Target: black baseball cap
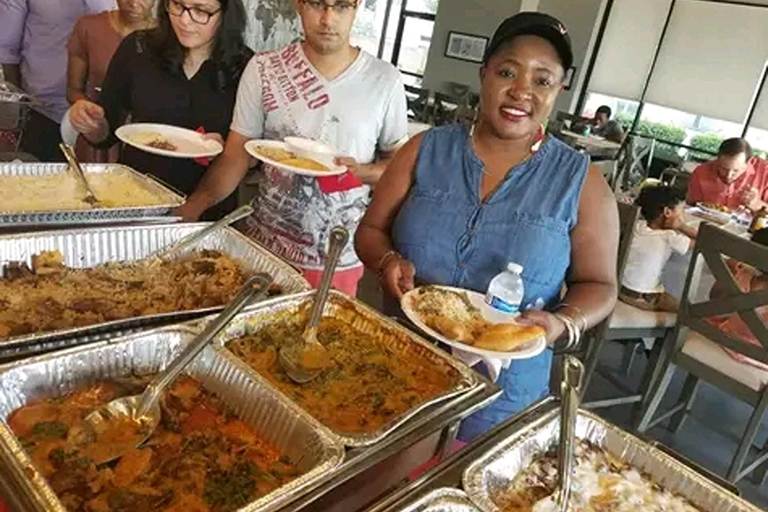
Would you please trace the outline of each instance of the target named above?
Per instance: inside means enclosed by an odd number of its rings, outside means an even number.
[[[522,12],[506,19],[497,28],[485,52],[483,64],[487,64],[489,60],[500,48],[504,44],[518,36],[525,35],[535,35],[543,38],[550,42],[556,49],[562,62],[563,67],[566,72],[572,67],[573,59],[571,41],[566,28],[562,22],[552,16],[538,12]]]

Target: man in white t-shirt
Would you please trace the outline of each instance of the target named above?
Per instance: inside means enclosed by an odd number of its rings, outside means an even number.
[[[258,54],[249,63],[241,79],[233,120],[224,153],[216,159],[199,186],[179,212],[186,220],[192,220],[232,192],[247,172],[249,159],[243,145],[250,139],[282,139],[288,136],[299,136],[319,141],[335,148],[342,157],[337,160],[350,171],[343,175],[318,178],[297,175],[266,166],[257,174],[257,191],[252,203],[256,213],[246,221],[245,233],[301,268],[310,283],[318,285],[324,264],[329,231],[339,224],[349,229],[351,240],[368,203],[371,185],[377,182],[393,153],[407,139],[407,110],[404,86],[395,67],[349,44],[349,36],[360,0],[297,0],[297,7],[304,29],[305,39],[280,50]],[[333,283],[334,287],[354,296],[364,269],[350,242],[343,252]]]
[[[641,208],[642,218],[636,223],[622,278],[619,299],[626,303],[645,310],[677,312],[677,300],[666,292],[661,282],[662,272],[673,251],[682,254],[686,253],[692,245],[697,235],[697,228],[688,226],[684,221],[685,196],[683,192],[668,186],[648,186],[642,190],[635,203]]]

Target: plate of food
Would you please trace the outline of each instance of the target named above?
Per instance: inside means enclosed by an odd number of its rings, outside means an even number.
[[[452,287],[431,285],[414,289],[405,294],[401,301],[401,307],[408,319],[430,336],[453,347],[486,357],[500,359],[525,359],[534,357],[542,352],[546,347],[546,333],[543,327],[516,323],[510,315],[499,312],[487,305],[482,294],[472,291]]]
[[[223,145],[215,140],[205,138],[201,133],[188,129],[169,125],[145,123],[126,124],[117,129],[115,133],[120,140],[138,149],[158,155],[175,158],[193,158],[214,157],[223,151]]]
[[[311,159],[310,154],[295,150],[294,145],[282,141],[272,140],[250,140],[245,145],[246,151],[255,158],[269,165],[282,170],[308,176],[317,177],[339,175],[347,171],[346,166],[336,165],[322,158],[323,153],[317,153],[317,157]]]
[[[715,203],[703,202],[699,202],[688,212],[691,214],[707,221],[713,222],[717,224],[726,224],[731,220],[732,210],[726,206]]]

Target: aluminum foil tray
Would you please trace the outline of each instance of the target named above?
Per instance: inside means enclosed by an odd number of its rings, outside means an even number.
[[[158,198],[160,204],[153,206],[107,208],[97,208],[85,210],[60,210],[16,212],[4,211],[0,204],[0,226],[7,225],[69,225],[81,222],[85,223],[97,221],[107,222],[114,219],[153,217],[169,214],[171,210],[184,203],[184,197],[147,175],[138,172],[126,166],[118,164],[81,164],[85,173],[124,173],[133,178],[137,186],[144,188]],[[8,163],[0,163],[0,175],[21,176],[39,176],[57,174],[68,172],[68,164],[52,163],[37,163],[12,162]]]
[[[701,474],[667,454],[591,413],[580,410],[577,417],[576,430],[577,439],[590,441],[620,460],[638,469],[662,487],[689,500],[693,505],[706,512],[757,512],[761,510],[705,478]],[[485,512],[499,512],[498,499],[511,485],[517,474],[527,467],[534,457],[545,452],[556,443],[559,435],[559,409],[558,408],[523,426],[519,431],[507,438],[467,467],[463,475],[463,488],[478,507]]]
[[[10,475],[22,495],[17,498],[34,504],[34,510],[62,512],[66,511],[8,427],[6,420],[12,411],[38,398],[63,395],[83,386],[112,378],[153,374],[163,369],[183,347],[194,338],[195,331],[189,327],[172,326],[86,347],[81,347],[0,367],[0,441],[0,462],[4,463],[4,475]],[[246,370],[228,353],[208,346],[185,372],[200,381],[203,387],[217,395],[243,420],[255,427],[265,439],[282,453],[297,462],[303,474],[295,480],[242,508],[240,512],[271,511],[279,508],[296,495],[309,492],[318,481],[334,470],[343,461],[344,446],[324,427]]]
[[[42,251],[57,250],[61,252],[66,266],[76,268],[89,267],[108,262],[140,260],[184,237],[205,227],[206,223],[186,224],[179,224],[78,229],[0,236],[0,266],[14,261],[31,263],[32,256]],[[0,340],[0,360],[15,356],[20,353],[41,352],[48,346],[59,348],[87,342],[96,334],[186,320],[222,309],[221,306],[182,312],[173,312],[130,319],[112,321],[90,326],[13,337]],[[232,228],[225,228],[212,233],[188,250],[204,249],[219,250],[228,254],[250,271],[269,273],[286,294],[294,294],[311,289],[306,280],[292,266]]]
[[[391,319],[383,316],[371,308],[335,290],[331,290],[322,316],[340,318],[362,332],[374,336],[394,352],[405,358],[410,354],[417,354],[425,357],[437,366],[454,369],[460,376],[460,380],[454,388],[423,403],[395,418],[376,431],[369,433],[345,433],[331,429],[346,445],[352,447],[365,446],[377,443],[409,419],[426,408],[445,399],[467,392],[478,385],[478,381],[473,371],[463,363],[455,359]],[[227,341],[255,332],[267,324],[283,321],[296,316],[302,308],[309,304],[314,298],[314,291],[302,294],[274,299],[252,306],[235,318],[224,332],[213,341],[218,345],[223,347]],[[202,321],[210,321],[211,317]]]
[[[464,492],[456,489],[446,488],[441,488],[431,492],[407,506],[398,510],[398,512],[479,512]]]

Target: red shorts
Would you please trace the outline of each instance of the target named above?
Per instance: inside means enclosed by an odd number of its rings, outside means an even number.
[[[336,289],[352,297],[356,297],[359,282],[362,278],[364,273],[363,265],[349,269],[338,271],[333,275],[331,286]],[[300,269],[303,275],[314,289],[319,286],[323,274],[322,270],[306,269]]]

